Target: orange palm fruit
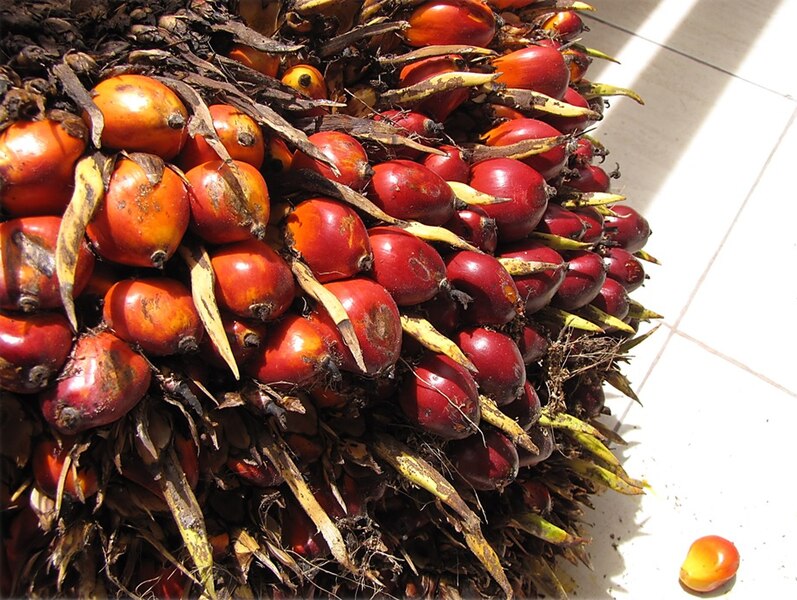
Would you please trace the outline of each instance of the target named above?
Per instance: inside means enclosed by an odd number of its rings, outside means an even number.
[[[278,55],[265,52],[244,44],[234,44],[227,54],[228,57],[252,69],[270,77],[276,77],[280,66],[280,58]]]
[[[117,163],[110,180],[105,198],[86,231],[97,253],[108,260],[124,265],[144,267],[161,267],[175,252],[187,230],[190,214],[188,189],[181,178],[168,168],[161,169],[159,181],[153,182],[153,174],[132,159],[122,159]]]
[[[738,550],[732,542],[720,536],[714,535],[709,535],[696,539],[689,549],[680,569],[680,581],[691,590],[699,592],[709,592],[715,590],[728,582],[735,576],[740,564],[740,555]]]
[[[340,174],[335,174],[329,166],[299,151],[295,153],[291,166],[293,170],[308,169],[320,174],[326,178],[348,186],[359,191],[365,188],[373,172],[368,162],[368,157],[365,150],[358,140],[349,134],[337,131],[322,131],[310,135],[308,139],[315,146],[338,168]]]
[[[92,91],[92,99],[103,115],[104,123],[101,140],[102,147],[113,149],[122,149],[132,152],[145,152],[154,154],[169,160],[178,154],[186,140],[187,132],[188,112],[180,99],[169,87],[150,77],[134,74],[123,74],[110,77],[97,84]],[[84,121],[89,117],[84,113]]]
[[[316,99],[328,99],[328,89],[323,74],[314,66],[307,64],[297,64],[288,68],[284,73],[281,79],[283,83],[293,88],[309,98]]]
[[[410,27],[403,33],[409,45],[417,47],[432,45],[470,45],[484,47],[489,45],[496,33],[496,21],[492,9],[480,0],[430,0],[422,4],[413,11],[408,20]]]
[[[52,498],[56,497],[59,479],[67,456],[71,448],[71,444],[60,447],[54,439],[46,438],[39,441],[33,450],[32,467],[35,481],[39,489],[46,495]],[[82,501],[94,495],[98,490],[98,479],[96,470],[91,465],[83,467],[76,468],[68,468],[63,489],[65,494],[73,499]]]
[[[265,142],[265,155],[262,168],[262,172],[267,176],[286,172],[291,168],[293,160],[294,152],[290,149],[285,141],[274,135],[269,135]]]
[[[0,204],[6,214],[13,216],[42,215],[61,215],[72,194],[74,165],[86,148],[87,128],[79,118],[71,116],[58,120],[47,118],[37,121],[16,121],[0,133]]]
[[[568,87],[569,81],[569,69],[560,50],[546,45],[533,45],[498,57],[491,61],[496,71],[502,73],[495,82],[503,84],[510,88],[526,89],[536,91],[557,99],[562,99]]]
[[[421,82],[434,76],[457,71],[468,71],[467,64],[460,55],[447,55],[428,58],[416,61],[405,66],[399,74],[399,86],[407,87]],[[441,123],[459,106],[468,99],[470,92],[465,88],[458,88],[450,91],[437,93],[417,105],[414,110],[430,117],[435,121]]]
[[[563,41],[570,41],[576,39],[583,31],[588,30],[583,21],[576,11],[570,10],[558,11],[551,15],[542,22],[541,26],[543,30],[548,32],[557,39]]]

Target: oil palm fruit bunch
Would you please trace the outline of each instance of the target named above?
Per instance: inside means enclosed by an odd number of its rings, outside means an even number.
[[[628,475],[608,448],[623,441],[603,422],[605,384],[635,397],[621,369],[656,315],[628,297],[646,278],[648,223],[611,185],[604,148],[593,134],[609,96],[635,93],[585,78],[591,61],[611,58],[583,44],[585,3],[567,0],[303,0],[42,2],[0,9],[0,125],[0,318],[2,594],[20,596],[252,597],[378,594],[386,597],[565,596],[556,568],[561,560],[589,563],[583,508],[603,489],[642,494],[644,484]]]

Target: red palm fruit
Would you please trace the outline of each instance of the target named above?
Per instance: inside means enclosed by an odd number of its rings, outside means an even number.
[[[172,439],[172,443],[180,466],[191,489],[196,489],[199,482],[200,467],[197,447],[192,439],[176,431]],[[137,484],[160,500],[165,502],[165,497],[159,484],[145,465],[141,460],[130,460],[126,461],[123,459],[121,474],[128,480]]]
[[[539,1],[540,0],[489,0],[489,4],[500,10],[514,9],[526,7]]]
[[[380,226],[369,229],[368,233],[373,251],[373,265],[369,275],[389,292],[398,306],[414,305],[431,299],[437,295],[446,280],[446,267],[441,256],[429,243],[397,227]]]
[[[584,137],[581,137],[576,140],[576,145],[570,155],[570,162],[573,167],[591,163],[596,153],[595,145],[588,139]]]
[[[592,305],[604,312],[621,320],[625,319],[628,314],[630,307],[628,293],[621,283],[613,279],[607,277],[600,289],[598,294],[591,302]]]
[[[558,289],[553,299],[553,304],[565,310],[574,310],[589,304],[598,294],[606,278],[606,268],[600,256],[593,252],[585,250],[576,250],[565,254],[568,262],[564,280]]]
[[[471,171],[471,179],[469,185],[479,191],[501,198],[510,198],[508,202],[482,206],[488,216],[496,220],[500,243],[524,239],[534,230],[543,215],[548,202],[545,180],[537,171],[520,161],[507,158],[496,158],[486,160],[473,165]]]
[[[556,11],[554,14],[542,21],[541,28],[560,41],[570,41],[575,39],[584,31],[590,30],[585,25],[583,21],[576,11],[572,10]]]
[[[532,90],[560,100],[564,98],[569,82],[569,69],[561,53],[558,49],[540,45],[533,45],[498,57],[492,60],[492,64],[496,71],[502,73],[495,82],[503,84],[510,88],[516,88]]]
[[[544,115],[543,119],[564,134],[581,133],[596,122],[587,116],[568,117],[555,115]],[[578,92],[573,87],[568,87],[561,99],[568,104],[582,108],[593,108],[587,100]]]
[[[628,293],[632,292],[643,284],[646,276],[642,262],[632,254],[623,248],[617,247],[608,247],[604,252],[604,261],[607,265],[608,270],[606,276],[621,283]]]
[[[59,288],[60,284],[55,269],[55,251],[61,218],[56,216],[30,216],[10,220],[0,224],[0,309],[30,312],[41,309],[57,308],[62,306]],[[78,296],[87,285],[94,267],[94,256],[84,241],[79,250],[73,289],[74,296]]]
[[[565,267],[554,269],[550,269],[525,275],[519,275],[514,278],[520,298],[523,303],[527,315],[537,312],[549,304],[564,280],[565,276]],[[519,258],[527,261],[552,263],[564,265],[564,260],[558,252],[539,241],[528,239],[506,246],[501,252],[501,257],[510,258]]]
[[[444,226],[451,231],[481,250],[490,254],[494,253],[498,244],[498,234],[495,219],[491,218],[484,209],[478,206],[472,206],[468,208],[457,210],[452,217]]]
[[[560,132],[550,125],[540,120],[528,118],[521,118],[506,121],[494,127],[480,137],[489,146],[504,146],[528,140],[561,136]],[[548,151],[521,159],[524,163],[535,169],[544,179],[549,180],[559,175],[567,161],[567,157],[564,144],[561,144]]]
[[[518,342],[518,346],[520,350],[524,363],[528,366],[538,361],[546,355],[549,346],[549,342],[546,336],[541,332],[539,328],[527,323],[522,328]]]
[[[285,219],[285,238],[290,247],[297,252],[319,281],[325,282],[352,277],[361,271],[370,270],[373,260],[373,253],[366,227],[357,213],[352,208],[329,198],[319,197],[306,200],[298,204]]]
[[[160,356],[197,351],[204,329],[190,291],[182,282],[166,277],[122,280],[113,285],[104,298],[103,316],[106,323],[119,338],[142,349],[145,353]]]
[[[226,462],[226,466],[236,475],[247,484],[260,488],[275,487],[282,483],[284,479],[276,468],[267,460],[257,461],[251,457],[247,456],[229,456]]]
[[[261,345],[267,330],[265,324],[261,322],[247,321],[224,312],[221,316],[225,333],[237,364],[241,365],[250,359]],[[203,360],[218,368],[226,368],[227,364],[210,338],[206,336],[200,341],[200,352]]]
[[[445,355],[429,354],[424,356],[403,381],[398,397],[400,408],[410,422],[422,429],[449,440],[461,439],[469,436],[477,430],[481,416],[477,385],[469,371]]]
[[[419,83],[433,76],[451,72],[458,72],[467,71],[467,65],[460,55],[447,55],[423,59],[406,65],[399,74],[399,87],[407,87]],[[470,92],[464,88],[458,88],[453,90],[437,93],[417,105],[414,110],[427,115],[439,123],[443,123],[453,111],[469,98]]]
[[[317,160],[312,158],[297,150],[292,161],[292,170],[308,169],[322,175],[326,178],[348,186],[358,191],[364,189],[370,179],[372,172],[365,149],[354,137],[345,133],[333,130],[317,132],[309,136],[309,141],[321,151],[339,170],[339,174],[335,174],[330,167]]]
[[[352,323],[355,335],[362,351],[366,375],[377,375],[387,372],[393,368],[397,361],[401,352],[402,330],[398,308],[390,293],[380,284],[365,278],[353,278],[328,283],[324,285],[342,304]],[[323,308],[319,306],[316,311],[315,317],[329,339],[335,341],[342,355],[341,369],[357,373],[361,372],[357,365],[351,352],[343,342],[337,327]]]
[[[409,46],[418,47],[433,45],[470,45],[482,47],[488,47],[496,32],[496,19],[491,9],[482,0],[430,0],[422,4],[412,12],[408,20],[410,27],[404,31],[404,36]]]
[[[528,431],[529,435],[539,451],[538,453],[533,453],[521,448],[517,448],[520,467],[533,467],[548,459],[552,455],[556,445],[552,428],[534,424]]]
[[[204,163],[191,169],[185,174],[190,186],[190,229],[210,244],[226,244],[263,236],[270,214],[270,199],[268,187],[263,177],[255,167],[240,161],[233,161],[239,173],[239,178],[235,176],[231,167],[219,160]]]
[[[537,231],[562,237],[578,241],[581,240],[587,228],[586,224],[573,212],[560,206],[561,205],[551,203],[547,207],[542,219],[539,223],[536,229]]]
[[[553,507],[553,503],[552,496],[547,486],[541,480],[535,479],[530,479],[519,483],[519,488],[521,491],[523,503],[525,507],[534,512],[543,515],[549,513]]]
[[[470,175],[470,163],[466,160],[462,149],[456,146],[443,144],[436,148],[446,154],[444,155],[428,154],[423,162],[424,166],[434,172],[446,181],[452,181],[464,183],[468,182]]]
[[[285,141],[274,135],[270,135],[265,141],[265,154],[263,162],[262,171],[266,176],[286,173],[291,168],[294,154]]]
[[[521,394],[526,380],[526,369],[518,346],[510,337],[502,333],[482,327],[472,327],[461,330],[452,339],[478,369],[474,376],[481,393],[489,397],[500,406],[509,404]]]
[[[136,593],[145,597],[152,597],[162,600],[177,600],[186,597],[187,588],[191,587],[191,581],[181,570],[174,566],[167,566],[157,567],[152,561],[139,562],[139,577],[140,582],[135,589]]]
[[[374,115],[374,121],[382,121],[398,129],[400,134],[421,143],[435,145],[434,140],[440,137],[441,126],[423,113],[407,110],[394,110],[390,109]],[[423,153],[419,150],[398,145],[387,148],[380,148],[371,153],[372,162],[381,162],[395,158],[415,160]]]
[[[457,474],[475,489],[481,491],[501,490],[514,481],[518,473],[519,467],[518,453],[513,442],[501,432],[493,428],[489,428],[468,437],[451,443],[448,451]]]
[[[14,516],[6,531],[4,521],[4,534],[2,539],[5,549],[10,571],[13,575],[12,579],[16,582],[16,587],[20,585],[19,574],[23,573],[30,562],[34,552],[45,547],[52,538],[43,530],[43,526],[36,511],[31,506],[28,494],[28,501],[23,502],[20,511]],[[5,577],[7,573],[2,573],[1,576]]]
[[[572,47],[568,47],[562,50],[563,55],[570,71],[570,80],[571,84],[575,84],[581,81],[584,77],[588,69],[592,62],[592,58],[585,52],[578,48]]]
[[[53,498],[57,496],[59,479],[67,456],[71,448],[71,443],[60,448],[55,439],[43,438],[34,447],[32,458],[32,466],[34,479],[40,491],[49,497]],[[98,479],[96,470],[91,465],[76,468],[70,467],[67,471],[63,490],[64,494],[77,501],[83,501],[94,495],[98,490]]]
[[[295,284],[291,270],[284,259],[266,244],[255,239],[251,239],[221,246],[211,252],[211,263],[215,276],[215,293],[219,306],[240,317],[257,319],[263,321],[274,320],[287,310],[295,296]]]
[[[633,253],[643,248],[652,232],[647,219],[629,205],[616,204],[612,206],[612,214],[604,216],[604,229],[607,238],[627,251]]]
[[[566,186],[581,192],[609,192],[611,185],[610,177],[602,167],[595,165],[588,164],[576,166],[574,176],[567,179],[565,183]]]
[[[92,100],[103,115],[104,125],[100,142],[104,148],[123,149],[129,152],[143,152],[155,154],[166,160],[173,158],[179,153],[187,137],[188,112],[176,94],[162,83],[148,76],[133,74],[123,74],[110,77],[97,84],[92,91]],[[90,121],[84,112],[84,120]]]
[[[297,502],[291,498],[286,498],[282,516],[281,540],[283,547],[288,548],[299,555],[308,559],[315,558],[328,553],[328,547],[322,535],[318,530],[315,524]]]
[[[36,393],[47,387],[66,361],[73,343],[73,335],[71,327],[67,319],[59,313],[39,312],[30,314],[0,313],[0,389],[20,394]]]
[[[374,166],[374,173],[366,194],[372,202],[391,216],[401,219],[416,220],[429,225],[442,225],[451,218],[455,209],[455,197],[451,188],[442,178],[422,165],[408,160],[399,159],[385,162]]]
[[[270,77],[276,77],[278,73],[280,65],[280,59],[279,55],[258,50],[248,45],[235,43],[227,53],[228,57],[252,69]]]
[[[190,215],[189,192],[182,179],[169,168],[164,168],[157,183],[153,183],[150,174],[134,160],[124,159],[117,162],[111,177],[105,199],[88,225],[86,232],[98,254],[110,261],[131,266],[160,268],[176,251],[187,229]]]
[[[466,322],[470,324],[500,326],[508,323],[522,311],[522,302],[513,279],[497,259],[489,255],[466,250],[454,253],[446,259],[446,274],[450,284],[456,292],[467,295],[470,299],[463,311]]]
[[[578,414],[583,412],[588,418],[596,417],[601,414],[605,405],[605,393],[600,383],[587,383],[577,379],[574,385],[565,385],[565,395],[568,406]]]
[[[585,230],[580,240],[588,243],[597,243],[603,238],[603,232],[604,220],[603,216],[598,210],[593,207],[585,206],[571,209],[572,213],[576,214],[585,226]]]
[[[265,154],[264,139],[260,126],[248,115],[229,105],[223,104],[215,104],[208,107],[211,116],[214,129],[232,159],[248,163],[258,169],[262,166]],[[187,171],[196,166],[209,161],[216,161],[221,159],[216,152],[200,134],[188,139],[176,160],[183,171]]]
[[[18,121],[10,124],[0,135],[0,203],[7,215],[16,216],[43,215],[61,215],[71,197],[73,187],[74,165],[86,148],[87,128],[79,118],[70,116],[58,120],[47,118],[37,121]]]
[[[538,394],[530,383],[527,380],[524,384],[522,393],[513,401],[505,405],[501,406],[501,411],[508,416],[516,421],[523,429],[527,431],[539,420],[541,413],[541,403]]]
[[[243,365],[246,372],[259,381],[268,385],[287,384],[292,387],[299,386],[308,387],[334,377],[337,371],[336,363],[337,359],[333,346],[333,341],[325,334],[325,330],[314,321],[295,314],[288,314],[269,329],[251,358]]]
[[[45,420],[60,433],[70,435],[112,423],[122,418],[142,399],[149,386],[151,375],[148,362],[125,342],[108,331],[85,334],[77,340],[72,354],[61,373],[57,384],[41,394],[41,410]]]
[[[419,312],[425,318],[441,333],[448,334],[454,331],[459,326],[459,316],[457,303],[451,295],[449,291],[442,291],[430,300],[418,305]]]

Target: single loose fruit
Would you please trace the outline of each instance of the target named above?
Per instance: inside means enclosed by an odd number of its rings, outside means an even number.
[[[709,592],[715,590],[733,579],[740,565],[740,556],[738,550],[732,542],[720,536],[714,535],[709,535],[697,539],[691,545],[681,566],[679,578],[682,583],[690,589],[699,592]]]

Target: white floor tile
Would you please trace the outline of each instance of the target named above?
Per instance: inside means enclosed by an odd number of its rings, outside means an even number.
[[[785,459],[793,453],[791,443],[797,410],[794,396],[786,393],[676,334],[671,340],[643,389],[647,401],[644,407],[632,407],[620,431],[630,444],[622,453],[628,474],[648,480],[653,489],[642,498],[624,498],[610,491],[596,498],[596,511],[588,511],[587,519],[595,523],[590,553],[596,570],[566,568],[579,584],[574,598],[605,599],[672,599],[693,597],[679,586],[678,571],[691,541],[705,534],[719,534],[733,541],[741,553],[741,566],[734,584],[722,597],[742,599],[797,597],[797,555],[793,551],[793,541],[797,535],[797,507],[786,490],[791,475]]]

